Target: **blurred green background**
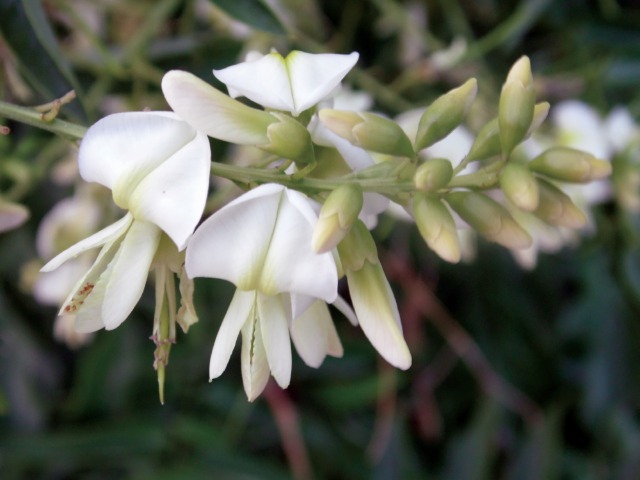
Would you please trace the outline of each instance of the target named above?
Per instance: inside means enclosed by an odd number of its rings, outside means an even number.
[[[0,119],[12,132],[0,137],[0,191],[29,208],[32,217],[22,227],[0,235],[0,479],[134,478],[503,479],[640,479],[640,217],[612,200],[593,208],[596,228],[577,246],[539,257],[536,269],[524,271],[505,249],[479,241],[475,261],[448,266],[427,249],[414,226],[384,217],[376,230],[380,254],[397,296],[414,361],[410,371],[396,371],[381,361],[360,330],[334,315],[346,353],[342,359],[330,358],[316,371],[295,356],[291,386],[284,392],[272,385],[251,405],[242,390],[237,349],[224,376],[208,384],[208,360],[217,329],[230,300],[233,287],[223,282],[198,279],[195,291],[200,321],[173,346],[163,407],[158,402],[152,343],[153,293],[150,287],[132,317],[115,331],[97,333],[88,345],[74,350],[54,340],[52,329],[56,308],[38,304],[31,295],[28,264],[38,258],[34,241],[40,220],[58,200],[71,196],[79,182],[55,182],[54,177],[75,158],[70,142],[29,126]],[[636,119],[640,114],[640,5],[632,0],[466,0],[212,0],[108,1],[70,0],[1,0],[0,5],[0,100],[23,105],[41,105],[75,88],[79,99],[64,107],[59,117],[87,126],[110,112],[166,108],[159,86],[163,73],[173,67],[187,70],[217,85],[210,70],[237,63],[248,50],[360,52],[360,61],[345,83],[373,95],[375,110],[391,115],[428,103],[472,75],[479,79],[481,110],[488,119],[495,114],[500,87],[511,64],[523,53],[531,57],[538,98],[552,103],[569,98],[583,99],[604,115],[617,105],[624,105]],[[230,152],[225,143],[213,142],[215,159],[222,162]]]

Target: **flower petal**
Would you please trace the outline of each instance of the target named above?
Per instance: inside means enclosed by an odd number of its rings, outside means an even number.
[[[347,271],[347,279],[353,305],[362,329],[369,340],[379,353],[392,365],[402,369],[408,369],[411,364],[411,356],[403,336],[398,310],[393,294],[380,264],[372,264],[366,261],[363,268],[358,271]]]
[[[219,70],[212,71],[217,78],[228,86],[230,94],[234,97],[243,96],[265,107],[277,110],[292,112],[295,108],[287,67],[282,56],[276,52],[272,52],[257,59],[244,62]]]
[[[290,382],[292,362],[290,340],[289,336],[288,321],[286,310],[280,295],[267,295],[257,292],[257,313],[259,326],[261,333],[270,370],[276,381],[280,387],[286,388]]]
[[[251,322],[255,315],[255,302],[256,292],[252,291],[244,291],[237,289],[234,295],[216,336],[210,361],[209,372],[210,379],[218,378],[226,368],[240,332],[244,325]]]
[[[263,145],[270,142],[266,134],[268,125],[277,120],[268,113],[254,109],[232,99],[197,77],[187,72],[174,70],[165,74],[162,81],[162,90],[167,101],[173,110],[182,118],[197,129],[212,137],[242,145]]]
[[[280,195],[284,187],[272,184],[267,184],[257,188],[229,203],[204,222],[191,237],[187,250],[185,268],[190,277],[206,277],[226,279],[242,290],[257,290],[260,268],[266,255],[277,214]]]
[[[152,222],[161,228],[174,242],[180,250],[184,249],[188,238],[193,232],[202,215],[208,192],[211,155],[208,138],[199,131],[191,142],[186,144],[146,176],[139,184],[131,196],[129,203],[130,210],[137,219]]]
[[[290,330],[291,338],[298,353],[305,363],[310,366],[316,368],[320,366],[327,354],[338,357],[343,356],[343,349],[326,304],[322,301],[316,300],[304,313],[293,320]]]
[[[118,249],[113,259],[98,281],[77,315],[78,321],[88,316],[90,310],[99,317],[107,330],[115,329],[127,318],[141,297],[153,258],[159,242],[161,231],[154,225],[146,222],[134,221]]]
[[[152,171],[195,138],[196,132],[191,126],[175,117],[156,112],[128,112],[110,115],[100,120],[89,129],[81,142],[78,158],[80,174],[86,181],[99,183],[112,189],[114,201],[122,208],[128,209],[128,200],[137,185]]]
[[[243,325],[242,332],[241,369],[242,373],[243,385],[249,401],[253,401],[264,389],[268,381],[270,372],[262,336],[261,330],[257,324],[259,319],[255,316]]]
[[[340,83],[345,76],[355,65],[359,57],[358,53],[354,52],[348,55],[334,54],[314,54],[297,51],[293,51],[285,59],[287,66],[293,94],[294,108],[292,112],[295,116],[315,105],[328,96]]]
[[[336,299],[332,304],[336,309],[342,313],[353,326],[358,326],[359,323],[356,315],[351,306],[339,295]]]
[[[40,272],[48,272],[56,269],[62,264],[72,258],[86,251],[103,245],[113,240],[123,234],[129,227],[133,219],[131,215],[128,214],[120,220],[72,246],[59,254],[41,268]]]
[[[307,198],[299,192],[287,189],[279,205],[276,222],[272,231],[268,251],[263,264],[260,282],[260,290],[266,293],[288,292],[316,297],[331,303],[337,296],[337,270],[331,252],[318,254],[312,249],[311,242],[314,227],[317,217]]]

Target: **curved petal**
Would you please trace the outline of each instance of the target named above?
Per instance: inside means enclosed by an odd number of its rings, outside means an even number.
[[[243,96],[265,107],[277,110],[292,112],[295,108],[291,86],[285,60],[278,52],[272,52],[257,59],[244,62],[219,70],[214,70],[213,74],[222,82],[226,84],[232,97]]]
[[[261,266],[266,255],[277,214],[281,193],[284,187],[272,184],[267,184],[257,188],[229,203],[204,222],[192,236],[187,247],[185,268],[190,277],[206,277],[226,279],[242,290],[257,290]]]
[[[251,108],[239,102],[232,99],[197,77],[187,72],[174,70],[165,74],[162,81],[162,89],[166,100],[173,110],[183,119],[197,129],[212,137],[242,145],[263,145],[271,142],[266,134],[268,125],[277,120],[266,112]]]
[[[278,209],[276,221],[270,239],[269,248],[263,264],[260,280],[260,291],[269,294],[288,292],[311,296],[331,302],[337,297],[337,270],[331,252],[318,254],[312,249],[311,240],[317,217],[304,194],[291,190],[286,190]]]
[[[236,343],[238,335],[245,324],[254,317],[254,309],[256,292],[248,291],[236,290],[219,330],[216,336],[210,361],[209,372],[210,379],[217,378],[223,373],[227,366],[231,355]]]
[[[330,94],[340,83],[357,62],[359,55],[355,52],[348,55],[334,54],[314,54],[297,51],[293,51],[285,59],[287,66],[293,94],[294,108],[292,112],[295,116],[318,103]]]
[[[250,321],[246,322],[242,329],[241,369],[244,389],[249,401],[253,401],[264,389],[268,381],[270,372],[261,331],[257,324],[258,320],[257,317],[252,317]]]
[[[120,220],[72,246],[59,254],[41,268],[40,272],[48,272],[56,269],[62,264],[72,258],[88,250],[98,247],[107,243],[122,235],[129,227],[134,218],[128,214]]]
[[[328,309],[326,305],[323,301],[315,301],[304,313],[293,320],[290,330],[291,338],[298,353],[305,363],[310,366],[316,368],[320,366],[327,354],[340,358],[343,354],[343,349]]]
[[[112,189],[114,200],[121,208],[128,208],[128,198],[135,188],[148,174],[185,145],[194,139],[196,132],[190,125],[176,118],[153,112],[127,112],[107,116],[89,128],[81,143],[78,158],[80,174],[86,181],[99,183]]]
[[[110,265],[101,277],[98,283],[105,282],[104,296],[101,301],[102,305],[100,310],[104,325],[107,330],[115,329],[129,316],[142,294],[148,276],[149,270],[159,242],[161,233],[160,229],[154,225],[146,222],[134,221],[122,242]],[[97,292],[92,292],[87,300],[98,300]]]
[[[266,295],[258,292],[257,297],[257,311],[258,321],[270,370],[276,381],[280,387],[285,388],[290,384],[292,362],[287,313],[280,295]]]
[[[385,360],[392,365],[402,369],[408,369],[411,364],[411,356],[403,336],[398,310],[393,294],[381,266],[366,262],[360,271],[347,271],[347,277],[351,299],[361,327],[368,339]]]
[[[208,138],[199,131],[193,140],[182,147],[143,179],[131,195],[129,208],[137,219],[152,222],[161,228],[182,251],[201,217],[207,197],[209,182],[209,172],[211,155]]]
[[[351,306],[339,295],[336,299],[332,304],[336,309],[342,313],[353,326],[358,326],[359,323],[356,315]]]

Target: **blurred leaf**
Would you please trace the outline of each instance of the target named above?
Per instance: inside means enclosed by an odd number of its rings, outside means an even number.
[[[254,28],[279,35],[285,35],[286,31],[283,25],[271,9],[262,0],[209,0],[232,17]]]
[[[0,3],[0,31],[5,41],[11,48],[20,63],[21,70],[29,82],[46,101],[51,101],[62,96],[73,89],[79,94],[79,85],[63,56],[60,50],[56,39],[48,22],[40,0],[5,0]],[[66,106],[78,119],[85,120],[86,116],[82,107],[78,101]]]

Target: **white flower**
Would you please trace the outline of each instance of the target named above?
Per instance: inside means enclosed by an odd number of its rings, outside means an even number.
[[[355,66],[359,55],[355,52],[348,55],[334,54],[314,54],[298,51],[293,51],[285,57],[275,52],[256,58],[213,72],[218,79],[226,84],[232,97],[244,96],[258,104],[270,109],[290,112],[295,116],[312,107],[327,97],[337,88],[344,77]]]
[[[102,247],[96,261],[80,280],[64,302],[60,313],[76,313],[76,330],[88,333],[103,328],[114,329],[126,319],[141,296],[148,274],[164,235],[172,240],[167,242],[176,252],[185,248],[188,239],[200,218],[205,204],[208,187],[210,152],[208,139],[172,114],[161,112],[136,112],[110,115],[99,121],[88,130],[81,144],[78,158],[80,174],[86,181],[99,183],[111,189],[115,203],[128,212],[120,220],[74,245],[54,258],[42,268],[42,272],[50,272],[86,250]]]
[[[332,253],[316,254],[311,248],[311,238],[317,217],[307,198],[300,193],[275,184],[266,184],[248,192],[225,206],[201,225],[190,240],[186,256],[186,271],[190,277],[208,277],[225,279],[235,284],[237,289],[222,323],[214,344],[210,365],[210,378],[216,378],[225,370],[238,335],[242,332],[242,373],[245,390],[249,399],[253,400],[261,393],[271,373],[283,389],[289,384],[291,372],[290,327],[295,344],[302,349],[301,356],[311,365],[318,365],[326,354],[337,355],[341,353],[332,323],[327,318],[323,309],[312,302],[316,299],[331,303],[337,300],[337,268]],[[323,332],[314,349],[310,348],[309,332]]]

